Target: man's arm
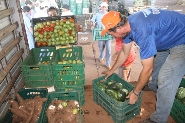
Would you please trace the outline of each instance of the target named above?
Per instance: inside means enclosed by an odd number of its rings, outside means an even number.
[[[154,63],[154,57],[152,57],[141,61],[143,66],[143,68],[140,74],[138,81],[138,83],[135,88],[134,91],[139,94],[140,92],[147,83],[149,79],[150,75],[151,76],[153,69],[154,65],[153,67]]]
[[[143,88],[148,82],[149,78],[151,75],[153,68],[154,61],[154,57],[153,57],[143,60],[142,61],[143,68],[140,74],[137,85],[135,87],[133,90],[134,91],[131,91],[127,97],[128,99],[129,97],[130,101],[129,103],[131,104],[135,104],[138,99],[139,94]]]
[[[31,26],[30,25],[29,30],[33,36],[33,30]]]

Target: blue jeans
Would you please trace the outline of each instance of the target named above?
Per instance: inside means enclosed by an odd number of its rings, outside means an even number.
[[[151,120],[156,122],[159,123],[166,123],[172,107],[176,93],[177,90],[179,86],[183,76],[185,75],[185,45],[180,45],[169,49],[169,54],[168,56],[168,51],[164,52],[157,53],[156,58],[155,56],[154,66],[153,77],[156,77],[154,81],[149,82],[149,87],[155,90],[156,90],[156,95],[157,99],[156,106],[156,110],[150,117]]]
[[[106,66],[110,66],[111,62],[111,40],[107,40],[105,41],[98,41],[98,45],[100,54],[100,59],[103,60],[105,56],[105,52],[106,52]],[[106,50],[104,53],[104,50],[106,46]]]
[[[154,69],[151,76],[152,76],[152,80],[148,83],[148,87],[155,92],[157,91],[157,87],[158,77],[159,72],[162,66],[165,62],[170,52],[168,49],[167,51],[157,52],[157,53],[154,59]]]

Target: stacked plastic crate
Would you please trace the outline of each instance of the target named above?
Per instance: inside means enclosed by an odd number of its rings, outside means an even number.
[[[54,81],[54,86],[55,90],[59,92],[62,91],[68,92],[73,91],[78,91],[80,95],[80,103],[82,106],[85,102],[84,88],[85,80],[84,67],[85,67],[82,48],[81,46],[77,46],[75,47],[61,48],[57,50],[55,58],[52,64],[52,70]]]
[[[76,14],[76,0],[70,0],[69,2],[69,6],[71,11],[75,16]]]
[[[85,81],[84,68],[84,64],[82,52],[82,47],[75,47],[61,48],[57,50],[56,51],[56,47],[46,46],[45,47],[41,46],[40,47],[34,48],[31,50],[29,54],[23,62],[22,61],[21,67],[22,75],[24,80],[25,86],[25,88],[31,88],[31,93],[38,94],[42,94],[36,90],[40,88],[44,89],[49,87],[53,87],[55,88],[55,92],[49,92],[49,94],[47,88],[47,95],[45,95],[48,99],[45,104],[42,112],[38,122],[47,122],[48,120],[46,114],[46,110],[48,109],[48,105],[50,104],[52,100],[74,100],[78,101],[80,105],[79,110],[80,111],[79,116],[79,122],[82,122],[83,118],[82,119],[81,107],[85,102],[84,87]],[[12,113],[8,112],[6,116],[3,119],[3,121],[7,121],[7,119],[13,120],[8,117],[12,117]],[[48,18],[39,18],[43,21],[48,21]],[[59,18],[59,20],[65,19],[65,21],[68,17],[72,18],[69,16],[64,17],[66,18]],[[22,90],[27,91],[27,89]],[[72,44],[70,45],[74,45],[76,44]],[[28,94],[28,98],[30,98],[29,96]]]
[[[55,55],[56,49],[55,47],[43,47],[39,48],[35,48],[31,49],[30,53],[29,54],[23,62],[22,61],[21,68],[22,74],[24,81],[25,87],[28,88],[47,87],[45,88],[49,87],[54,86],[53,77],[52,69],[51,66],[52,60],[53,60]]]
[[[177,99],[175,98],[172,109],[171,110],[171,114],[170,112],[171,117],[176,121],[174,122],[180,123],[184,123],[185,121],[185,116],[184,118],[185,114],[185,105]],[[179,87],[185,87],[185,78],[183,78]]]
[[[134,5],[132,6],[146,6],[148,4],[148,0],[134,0]]]
[[[82,13],[84,14],[89,13],[89,0],[83,0],[82,3],[83,8],[83,12]]]

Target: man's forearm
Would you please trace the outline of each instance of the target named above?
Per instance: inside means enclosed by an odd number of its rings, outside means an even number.
[[[152,72],[152,69],[148,70],[142,70],[139,77],[138,82],[135,88],[134,89],[134,90],[138,95],[146,84],[147,84]]]
[[[126,54],[121,50],[119,53],[118,57],[117,57],[116,61],[111,69],[112,72],[114,72],[118,67],[122,65],[124,61],[126,61],[128,55]]]

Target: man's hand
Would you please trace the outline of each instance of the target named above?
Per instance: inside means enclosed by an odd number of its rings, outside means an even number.
[[[137,102],[138,98],[139,97],[135,94],[134,93],[132,90],[126,98],[129,98],[129,104],[135,104]]]
[[[103,71],[102,74],[106,74],[105,80],[106,79],[114,73],[110,71],[110,70],[108,71]]]

